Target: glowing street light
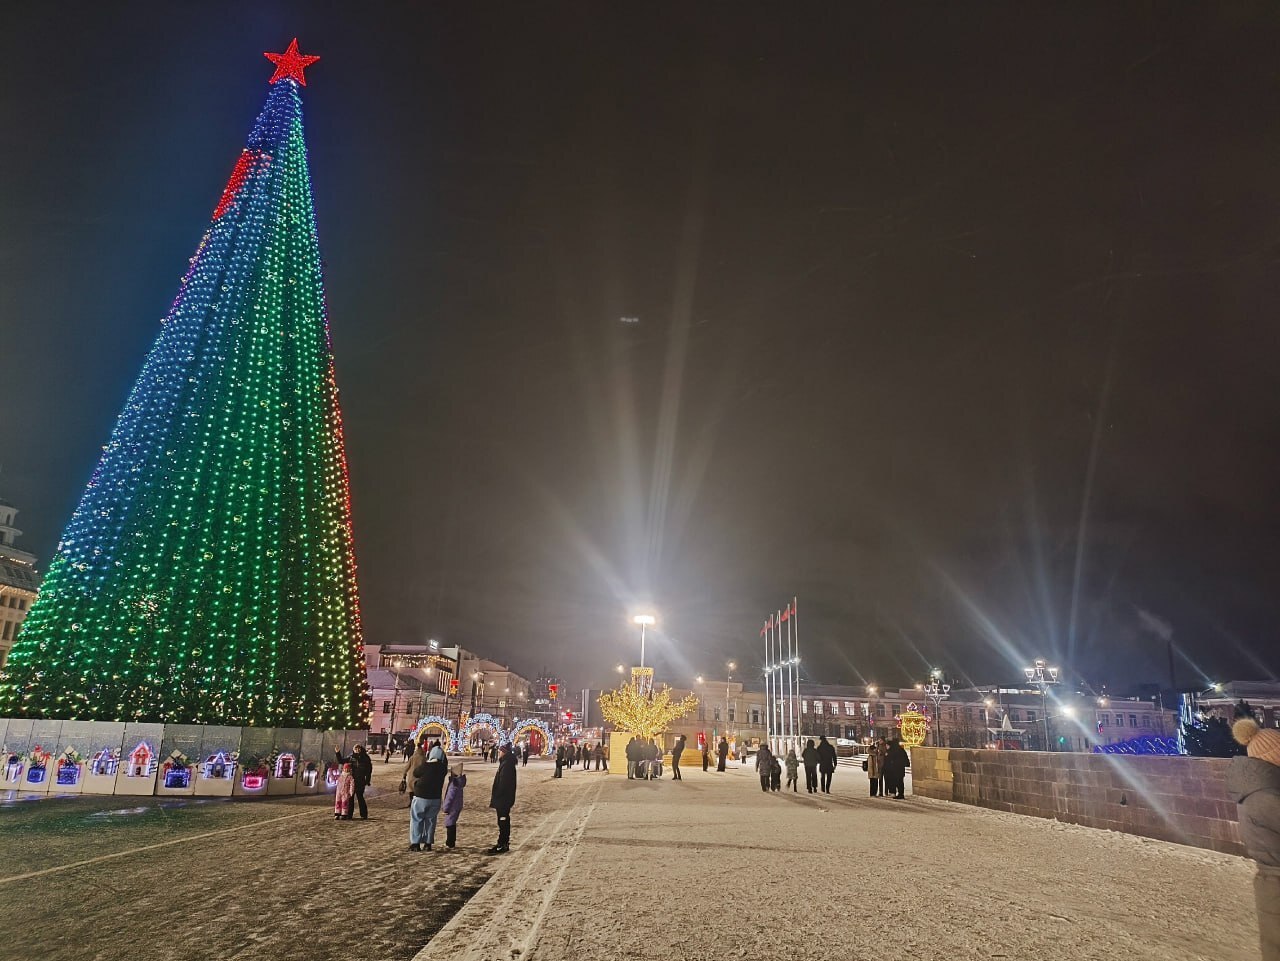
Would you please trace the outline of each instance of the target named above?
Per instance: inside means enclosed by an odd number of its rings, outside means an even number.
[[[1049,727],[1049,712],[1047,698],[1047,687],[1060,683],[1059,676],[1059,668],[1048,666],[1044,658],[1037,658],[1031,667],[1024,668],[1024,673],[1028,681],[1036,685],[1042,696],[1042,712],[1045,730],[1045,751],[1051,751]]]
[[[656,624],[656,617],[650,614],[637,614],[632,618],[633,622],[641,627],[640,668],[645,667],[645,658],[644,654],[646,630],[647,626],[652,626]]]

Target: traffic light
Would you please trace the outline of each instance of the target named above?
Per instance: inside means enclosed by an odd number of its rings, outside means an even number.
[[[557,699],[559,686],[558,684],[549,684],[548,686],[550,699],[554,701]]]
[[[459,680],[456,678],[451,678],[449,682],[449,692],[452,696],[458,693],[459,685]]]
[[[572,721],[574,716],[572,711],[566,710],[564,713],[565,721]]]

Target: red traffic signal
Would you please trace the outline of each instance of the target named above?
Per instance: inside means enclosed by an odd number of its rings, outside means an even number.
[[[573,718],[573,712],[567,709],[564,713],[565,719],[570,722]]]
[[[459,681],[456,677],[449,680],[449,688],[450,694],[457,694],[459,686]]]
[[[551,700],[557,700],[559,686],[557,683],[548,685],[549,692],[549,696]]]

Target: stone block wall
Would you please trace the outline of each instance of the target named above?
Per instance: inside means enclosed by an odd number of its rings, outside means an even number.
[[[1236,804],[1226,795],[1225,778],[1229,759],[958,749],[918,747],[911,750],[913,794],[1144,836],[1235,854],[1244,854],[1237,827]]]

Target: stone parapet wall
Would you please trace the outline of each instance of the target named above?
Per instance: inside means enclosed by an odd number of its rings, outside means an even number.
[[[1229,759],[956,749],[919,747],[911,750],[913,794],[928,797],[1133,834],[1240,855],[1245,853],[1238,834],[1236,804],[1227,796],[1224,782]]]

